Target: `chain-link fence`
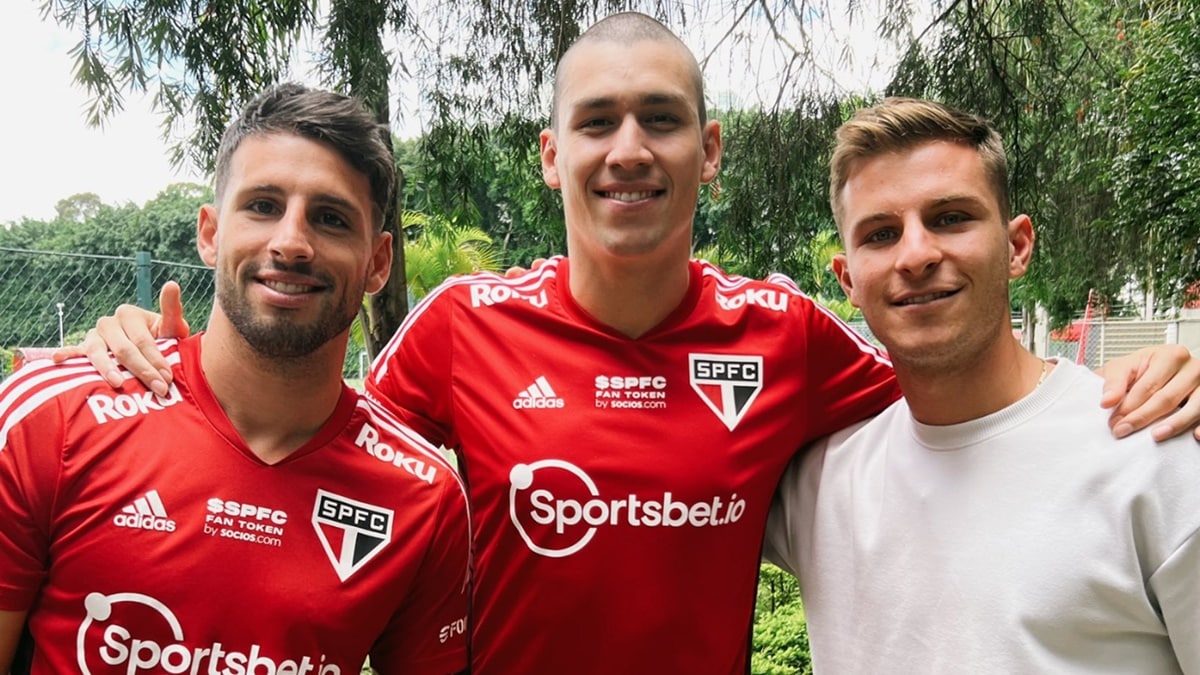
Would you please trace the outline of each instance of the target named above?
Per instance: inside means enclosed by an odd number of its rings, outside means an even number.
[[[202,265],[155,260],[147,253],[138,252],[129,257],[26,250],[0,247],[0,375],[7,376],[13,367],[11,351],[21,348],[50,347],[78,343],[100,316],[112,313],[119,304],[135,304],[148,308],[156,308],[158,291],[167,280],[175,280],[180,284],[186,319],[194,331],[207,325],[214,291],[212,270]],[[346,360],[345,377],[358,379],[367,366],[364,350],[352,346]]]
[[[1048,353],[1095,368],[1115,358],[1124,356],[1144,347],[1180,343],[1180,325],[1185,322],[1177,320],[1091,319],[1080,319],[1052,334],[1048,342]]]

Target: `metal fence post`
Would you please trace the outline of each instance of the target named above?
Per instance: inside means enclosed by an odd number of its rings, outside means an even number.
[[[144,309],[153,310],[153,304],[151,286],[151,252],[139,251],[135,253],[136,273],[136,284],[137,302],[138,306]]]

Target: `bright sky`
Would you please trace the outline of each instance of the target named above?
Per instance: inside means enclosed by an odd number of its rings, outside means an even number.
[[[206,183],[208,178],[189,166],[178,172],[169,165],[166,143],[160,137],[161,117],[153,113],[148,99],[127,96],[125,110],[111,117],[103,129],[86,126],[87,94],[72,81],[72,60],[68,53],[78,40],[74,34],[39,16],[38,0],[4,0],[0,5],[0,63],[5,63],[0,88],[9,98],[0,109],[0,225],[27,217],[44,221],[53,218],[57,201],[82,192],[95,192],[105,204],[146,203],[171,183],[182,181]],[[722,91],[731,76],[743,87],[754,89],[736,95],[738,100],[770,98],[779,84],[764,75],[775,69],[758,55],[738,58],[755,65],[756,78],[722,71],[722,64],[712,64],[706,75],[711,95]],[[831,54],[847,43],[870,43],[871,21],[862,17],[852,25],[844,25],[844,17],[828,17],[832,24],[811,32]],[[837,66],[835,78],[842,84],[859,90],[864,82],[887,74],[864,59],[852,74]],[[684,36],[699,56],[706,53],[705,37]],[[711,15],[703,32],[709,32],[727,17]]]
[[[160,118],[151,112],[148,100],[127,98],[125,111],[111,118],[103,129],[89,128],[85,120],[87,96],[82,87],[73,84],[71,59],[67,53],[78,39],[49,20],[41,20],[35,0],[7,0],[0,5],[0,62],[5,64],[0,82],[8,100],[0,108],[0,158],[0,224],[28,217],[45,221],[54,217],[54,206],[59,200],[83,192],[95,192],[106,204],[145,203],[172,182],[189,181],[204,183],[207,177],[188,172],[176,173],[170,166],[166,144],[159,138]]]

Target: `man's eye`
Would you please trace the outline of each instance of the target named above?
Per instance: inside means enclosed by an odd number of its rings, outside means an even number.
[[[938,223],[943,226],[951,226],[960,224],[967,221],[968,219],[966,215],[961,213],[949,213],[939,216]]]
[[[326,212],[318,215],[317,220],[321,225],[338,228],[343,228],[348,227],[347,221],[338,214],[331,212]]]
[[[276,210],[275,204],[269,200],[257,199],[250,202],[247,206],[248,210],[258,214],[267,215],[274,213]]]
[[[891,229],[881,229],[870,232],[864,240],[868,243],[881,243],[893,240],[897,237],[897,233]]]
[[[671,126],[679,125],[679,118],[675,115],[667,113],[657,113],[651,115],[646,118],[646,123],[649,125],[658,127]]]
[[[584,130],[602,130],[612,125],[609,120],[601,118],[594,118],[583,121],[578,127]]]

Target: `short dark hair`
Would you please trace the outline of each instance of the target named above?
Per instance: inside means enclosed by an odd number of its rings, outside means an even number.
[[[284,83],[269,88],[249,103],[238,118],[226,129],[217,156],[215,176],[215,194],[219,204],[228,180],[232,156],[243,140],[252,136],[278,133],[291,134],[323,143],[334,150],[348,163],[367,177],[370,185],[375,228],[379,231],[395,190],[395,168],[388,127],[378,121],[360,100],[329,91],[313,89],[294,83]]]
[[[1007,222],[1012,217],[1007,181],[1007,161],[1000,135],[986,119],[933,101],[899,97],[888,97],[879,105],[858,110],[853,117],[837,130],[836,141],[830,164],[830,200],[835,219],[840,224],[842,213],[840,197],[851,173],[859,162],[891,152],[906,150],[928,142],[945,141],[969,146],[979,154],[986,173],[996,193],[1002,219]]]
[[[689,48],[666,26],[652,17],[638,12],[620,12],[600,20],[584,31],[560,58],[556,67],[550,117],[550,126],[557,129],[557,112],[562,76],[563,64],[576,46],[592,41],[605,41],[627,46],[642,41],[648,41],[675,45],[688,55],[693,87],[697,100],[698,122],[702,128],[707,120],[703,82],[699,66]]]

